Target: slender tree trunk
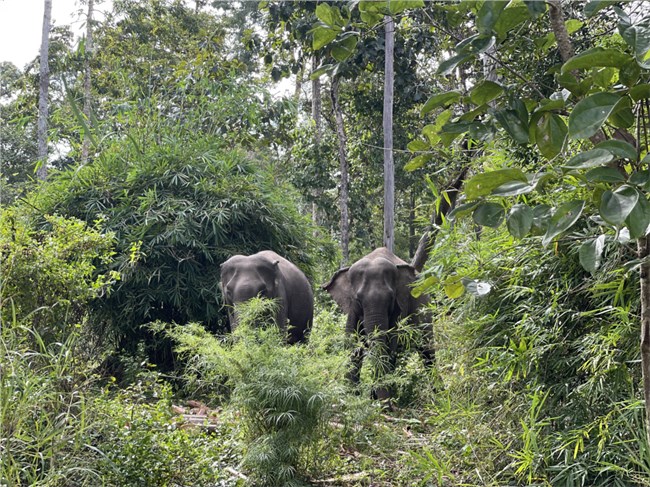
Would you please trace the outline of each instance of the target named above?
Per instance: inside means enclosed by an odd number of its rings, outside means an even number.
[[[650,237],[646,236],[637,240],[638,252],[638,257],[642,263],[640,269],[641,318],[641,335],[640,339],[641,359],[641,363],[643,382],[643,390],[645,405],[646,429],[646,437],[650,445],[650,262],[647,261],[650,254]]]
[[[559,0],[546,0],[549,7],[549,17],[552,29],[555,35],[559,51],[563,61],[565,62],[574,55],[574,51],[564,20],[561,5]]]
[[[316,78],[311,81],[312,99],[311,112],[315,127],[315,143],[317,148],[319,148],[322,140],[322,109],[321,86],[320,78]],[[319,224],[319,215],[317,202],[315,200],[312,204],[312,220],[315,224]],[[318,61],[318,56],[315,52],[312,57],[312,70],[317,69],[319,60]],[[322,194],[321,190],[317,188],[314,194],[315,199],[318,200],[321,198]]]
[[[394,225],[395,203],[395,184],[393,150],[393,115],[394,51],[394,37],[395,25],[392,17],[388,16],[385,19],[385,70],[384,93],[383,121],[384,139],[384,228],[383,243],[392,253],[394,250]]]
[[[49,78],[49,39],[51,18],[52,0],[44,0],[44,11],[42,31],[42,39],[40,55],[39,105],[39,112],[37,132],[39,166],[37,172],[37,178],[40,180],[45,180],[47,176],[47,159],[48,155],[47,140],[48,104]]]
[[[461,172],[447,190],[445,190],[446,197],[443,195],[439,210],[433,214],[430,224],[425,230],[420,240],[416,251],[410,264],[419,272],[422,271],[428,257],[428,249],[432,246],[435,241],[436,235],[436,230],[442,223],[444,218],[455,205],[458,194],[470,166],[466,165]]]
[[[340,78],[336,75],[332,80],[331,93],[332,105],[335,117],[336,128],[339,144],[339,148],[338,153],[339,157],[341,177],[340,188],[340,206],[341,214],[340,229],[341,237],[342,267],[347,265],[349,258],[349,239],[348,184],[349,172],[346,149],[347,145],[347,139],[343,119],[342,110],[339,103],[339,88]]]
[[[86,34],[85,53],[84,66],[85,70],[84,79],[84,106],[83,110],[88,131],[91,125],[91,81],[91,60],[93,53],[93,36],[92,25],[94,6],[94,0],[88,0],[88,5],[86,25]],[[90,136],[88,133],[84,133],[84,137],[82,145],[82,164],[86,164],[89,158]]]

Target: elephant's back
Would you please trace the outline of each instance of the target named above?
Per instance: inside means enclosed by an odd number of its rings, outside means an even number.
[[[365,259],[372,260],[380,259],[384,259],[390,262],[395,265],[408,265],[408,263],[398,257],[387,248],[385,247],[381,247],[374,250],[365,256]]]

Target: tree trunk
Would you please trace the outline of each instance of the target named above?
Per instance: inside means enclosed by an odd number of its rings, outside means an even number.
[[[86,25],[86,34],[85,53],[84,66],[85,70],[84,79],[84,106],[83,110],[86,121],[86,129],[90,131],[91,121],[91,64],[91,60],[93,53],[93,39],[92,24],[94,5],[94,0],[88,0],[88,5]],[[84,131],[84,137],[82,145],[82,164],[87,164],[89,156],[90,140],[90,134]]]
[[[411,262],[416,271],[421,272],[428,257],[428,249],[432,246],[435,241],[436,235],[436,229],[443,223],[443,217],[447,215],[455,205],[458,194],[468,171],[470,165],[466,165],[462,170],[455,180],[445,192],[446,196],[442,196],[439,210],[432,215],[431,221],[430,225],[426,228],[420,240],[416,251]]]
[[[393,148],[393,96],[394,68],[393,63],[394,59],[394,34],[395,26],[392,17],[388,16],[385,19],[385,70],[384,93],[383,119],[384,141],[384,228],[383,243],[392,253],[394,250],[394,238],[395,188],[394,171]]]
[[[574,50],[565,25],[564,18],[559,0],[547,0],[549,7],[549,16],[552,29],[555,35],[559,51],[563,61],[565,62],[574,55]]]
[[[45,180],[47,176],[47,158],[48,154],[47,141],[48,105],[49,77],[49,39],[51,18],[52,0],[44,0],[44,13],[42,31],[42,40],[40,54],[39,105],[39,112],[37,132],[39,166],[37,172],[37,178],[40,180]]]
[[[315,141],[318,146],[321,142],[322,138],[322,118],[321,114],[322,110],[321,95],[321,87],[320,78],[316,78],[312,80],[312,119],[314,120],[315,128]],[[312,58],[312,70],[316,70],[318,63],[318,55],[314,54]]]
[[[331,94],[332,105],[335,117],[337,135],[339,143],[339,148],[338,153],[339,157],[341,177],[340,188],[340,201],[341,219],[340,223],[341,241],[342,260],[341,267],[346,266],[349,260],[349,240],[348,185],[349,171],[346,151],[347,141],[343,119],[342,111],[339,102],[339,88],[340,78],[336,76],[332,79]]]
[[[640,339],[641,359],[641,363],[643,382],[643,390],[645,406],[646,430],[646,437],[650,445],[650,262],[647,261],[650,254],[650,237],[646,236],[637,240],[638,256],[642,263],[640,269],[641,318],[641,335]]]

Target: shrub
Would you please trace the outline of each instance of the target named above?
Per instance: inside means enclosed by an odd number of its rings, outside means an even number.
[[[296,485],[323,459],[322,450],[326,445],[323,439],[327,436],[328,420],[334,413],[336,403],[343,393],[343,374],[345,358],[342,354],[323,355],[313,346],[302,345],[284,346],[279,330],[274,326],[258,326],[260,316],[268,314],[268,300],[256,299],[243,304],[242,320],[232,336],[224,342],[210,335],[199,325],[177,327],[170,331],[171,335],[179,344],[177,350],[188,359],[188,375],[192,384],[201,383],[205,391],[208,386],[223,393],[225,387],[231,398],[231,406],[240,411],[245,442],[243,464],[255,485]],[[318,344],[329,348],[333,344],[321,339]]]

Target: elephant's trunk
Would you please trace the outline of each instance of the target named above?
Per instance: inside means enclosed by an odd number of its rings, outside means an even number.
[[[376,379],[380,380],[387,373],[394,369],[395,353],[391,346],[392,341],[390,335],[390,322],[387,310],[383,310],[371,309],[364,313],[364,327],[370,339],[371,354],[373,358],[373,366]],[[381,384],[374,388],[373,395],[379,399],[388,399],[391,395],[390,387]]]

